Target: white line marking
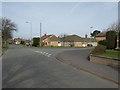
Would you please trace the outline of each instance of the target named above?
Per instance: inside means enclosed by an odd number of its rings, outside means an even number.
[[[52,55],[46,52],[36,51],[34,52],[39,53],[45,56],[50,57]]]
[[[44,55],[46,52],[43,52]]]
[[[48,57],[52,56],[50,55],[52,54],[48,54]]]
[[[38,53],[40,52],[38,51],[34,51]]]
[[[48,54],[47,52],[46,54]]]

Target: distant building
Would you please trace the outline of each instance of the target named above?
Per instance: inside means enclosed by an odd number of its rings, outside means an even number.
[[[77,35],[68,35],[64,37],[61,37],[61,38],[54,35],[46,35],[45,33],[45,35],[41,37],[42,42],[42,46],[60,46],[73,47],[73,46],[76,47],[85,47],[89,45],[90,44],[93,46],[97,46],[97,40],[93,38],[87,38],[87,34],[85,37],[81,37]]]
[[[74,46],[77,47],[82,46],[81,40],[82,38],[76,35],[67,35],[67,36],[60,38],[60,40],[62,44],[62,46],[72,46],[70,47]]]
[[[61,38],[62,46],[68,46],[81,47],[85,47],[89,45],[90,44],[93,46],[97,46],[97,40],[93,38],[87,38],[87,36],[83,37],[81,37],[77,35],[68,35],[68,36]]]
[[[21,43],[22,39],[20,38],[15,38],[14,40],[14,44],[19,45]]]
[[[59,38],[57,36],[53,35],[46,35],[45,33],[45,35],[41,37],[41,41],[42,39],[43,46],[60,46],[60,43],[59,45],[60,41]]]
[[[25,45],[29,45],[31,41],[32,40],[24,40],[25,44]]]
[[[100,33],[97,35],[96,35],[95,39],[99,41],[102,40],[106,40],[106,32],[102,32]]]

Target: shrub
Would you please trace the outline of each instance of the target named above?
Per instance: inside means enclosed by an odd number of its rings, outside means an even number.
[[[51,47],[54,47],[52,44]]]
[[[25,45],[25,41],[22,41],[19,43]]]
[[[98,44],[98,46],[97,46],[92,50],[91,54],[98,55],[99,55],[105,52],[106,48],[106,46]]]
[[[108,49],[115,49],[116,45],[116,32],[114,31],[108,31],[106,34],[107,46]]]
[[[40,39],[41,38],[33,38],[33,46],[37,46],[36,47],[39,45]]]
[[[102,40],[97,43],[101,45],[107,46],[107,40]]]

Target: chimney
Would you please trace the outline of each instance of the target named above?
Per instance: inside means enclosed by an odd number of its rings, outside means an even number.
[[[87,34],[86,33],[85,38],[87,38]]]
[[[46,34],[43,35],[46,36]]]

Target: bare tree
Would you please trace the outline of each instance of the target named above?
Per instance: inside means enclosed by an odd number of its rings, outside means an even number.
[[[16,24],[9,19],[5,18],[0,18],[0,30],[2,34],[2,38],[3,44],[6,44],[8,40],[12,38],[12,32],[17,30],[17,28]]]
[[[120,22],[116,22],[112,24],[111,24],[109,28],[108,27],[107,31],[113,30],[116,31],[120,31]]]

